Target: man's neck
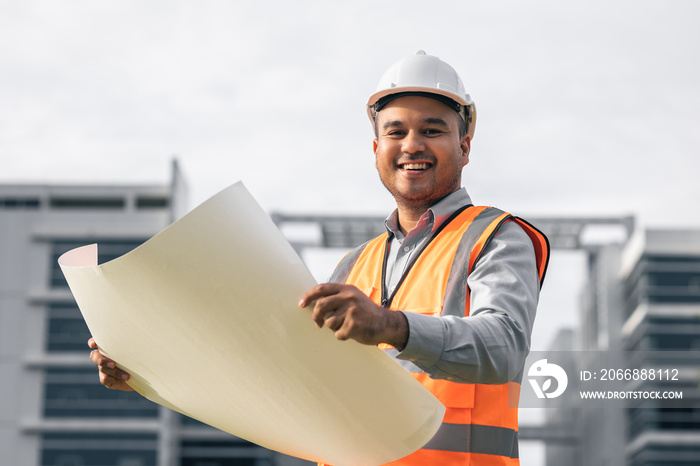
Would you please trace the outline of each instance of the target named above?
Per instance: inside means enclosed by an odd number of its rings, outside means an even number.
[[[411,230],[415,228],[422,216],[434,205],[440,200],[426,205],[406,205],[400,202],[397,206],[397,214],[398,226],[402,234],[406,236]]]
[[[421,211],[411,210],[405,210],[398,207],[398,225],[401,233],[405,236],[416,226],[420,218],[427,210],[427,208]]]

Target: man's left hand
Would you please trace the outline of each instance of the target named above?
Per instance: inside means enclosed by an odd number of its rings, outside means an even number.
[[[304,308],[312,304],[312,318],[319,328],[326,326],[332,330],[338,340],[353,339],[363,344],[374,345],[381,343],[387,343],[400,350],[404,348],[408,339],[408,323],[403,313],[390,310],[377,305],[367,296],[354,286],[334,283],[324,283],[316,286],[306,292],[299,302],[299,306]]]

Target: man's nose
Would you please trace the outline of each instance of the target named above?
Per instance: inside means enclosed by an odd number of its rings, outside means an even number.
[[[424,151],[425,147],[423,135],[418,132],[410,131],[403,140],[402,152],[407,153],[415,153]]]

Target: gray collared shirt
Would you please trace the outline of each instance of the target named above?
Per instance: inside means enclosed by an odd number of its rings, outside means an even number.
[[[533,244],[517,222],[507,221],[489,244],[468,278],[470,293],[470,317],[433,316],[404,312],[409,324],[409,337],[406,347],[394,356],[410,361],[433,377],[472,383],[504,383],[515,379],[520,372],[530,345],[530,338],[539,296],[539,281]],[[398,282],[411,258],[424,248],[432,232],[437,228],[458,208],[472,202],[465,189],[461,188],[431,207],[419,220],[415,228],[404,237],[399,230],[396,210],[384,222],[390,235],[390,245],[385,282],[388,295]]]
[[[391,239],[390,244],[385,285],[388,294],[392,293],[411,258],[419,253],[424,248],[433,232],[443,224],[456,210],[465,205],[472,204],[466,189],[462,188],[447,196],[431,207],[426,213],[422,215],[416,225],[406,236],[400,231],[398,221],[398,213],[396,209],[385,221],[385,226]]]

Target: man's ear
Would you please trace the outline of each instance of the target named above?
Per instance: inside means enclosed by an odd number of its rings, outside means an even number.
[[[376,158],[376,154],[378,146],[378,140],[375,138],[373,141],[373,152],[375,155],[375,168],[377,164]]]
[[[462,160],[463,166],[465,166],[469,163],[470,143],[470,139],[468,135],[465,135],[461,138],[460,143],[460,147],[462,154]]]

